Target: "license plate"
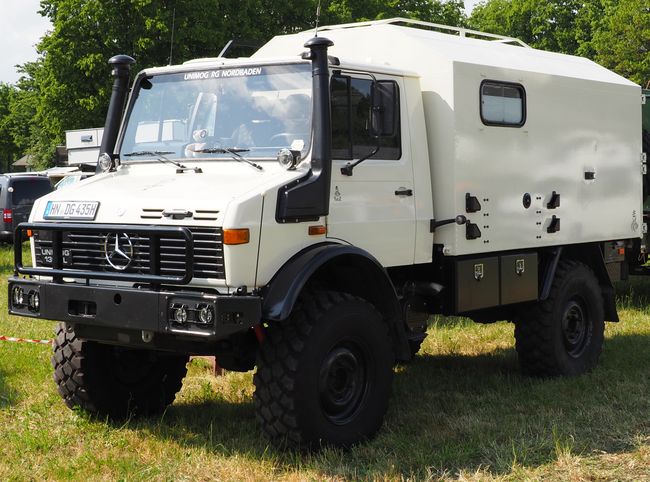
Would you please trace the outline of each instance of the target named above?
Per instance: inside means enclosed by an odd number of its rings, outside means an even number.
[[[81,201],[48,201],[44,213],[44,219],[53,220],[94,220],[96,216],[99,205],[99,202],[95,201],[91,202]]]
[[[45,264],[49,265],[53,264],[53,248],[40,248],[42,260],[43,260]],[[72,260],[71,259],[71,253],[70,249],[62,249],[62,260],[64,265],[70,265]]]

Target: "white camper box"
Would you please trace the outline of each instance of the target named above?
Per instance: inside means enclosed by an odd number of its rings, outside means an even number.
[[[467,240],[465,226],[448,226],[437,229],[433,242],[444,245],[444,255],[457,255],[640,237],[642,226],[641,184],[640,87],[587,59],[532,49],[510,39],[445,27],[448,33],[400,25],[416,21],[402,19],[321,28],[320,34],[335,42],[329,53],[340,58],[342,69],[357,64],[378,72],[396,69],[419,74],[426,129],[426,140],[416,135],[421,119],[416,105],[402,106],[402,132],[410,132],[411,147],[402,151],[413,158],[415,205],[417,220],[415,263],[431,261],[429,220],[446,219],[466,213],[466,194],[477,198],[482,209],[466,217],[481,230],[481,238]],[[525,89],[525,121],[521,127],[487,126],[481,119],[481,83],[488,80],[518,84]],[[255,58],[298,55],[298,47],[313,36],[313,30],[301,33],[276,37],[255,54]],[[355,177],[341,177],[335,167],[332,177],[340,182],[355,182]],[[559,231],[548,233],[554,215],[559,221]],[[354,174],[359,180],[370,161],[357,167]],[[554,192],[559,196],[559,207],[548,207]],[[429,163],[422,162],[423,149],[428,148]],[[366,225],[358,244],[368,240]],[[523,199],[529,193],[531,204],[525,209]],[[336,203],[332,203],[331,214],[335,215]],[[402,92],[402,102],[410,100]],[[425,199],[431,191],[434,199]]]

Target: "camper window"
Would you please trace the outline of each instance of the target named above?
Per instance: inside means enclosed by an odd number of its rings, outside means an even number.
[[[520,127],[524,125],[526,118],[525,91],[523,85],[506,82],[490,81],[485,81],[481,83],[480,98],[480,110],[482,122],[486,125],[492,125],[510,127]]]

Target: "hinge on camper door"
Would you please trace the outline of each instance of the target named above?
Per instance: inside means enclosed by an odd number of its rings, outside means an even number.
[[[645,175],[647,174],[647,153],[643,152],[640,156],[642,169],[642,174]]]
[[[642,94],[641,97],[641,104],[644,105],[645,105],[647,100],[647,96],[646,94]]]

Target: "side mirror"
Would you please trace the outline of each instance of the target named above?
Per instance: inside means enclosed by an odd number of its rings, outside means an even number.
[[[371,120],[371,134],[375,137],[391,137],[395,135],[397,127],[397,113],[399,92],[396,83],[392,81],[374,81],[372,85],[371,97],[372,101]]]

